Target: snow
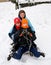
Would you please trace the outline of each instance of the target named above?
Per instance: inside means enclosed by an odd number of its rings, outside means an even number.
[[[21,8],[17,10],[15,10],[15,4],[13,4],[10,2],[3,2],[5,3],[0,3],[0,65],[51,65],[51,4],[45,4],[29,7]],[[34,28],[35,28],[37,39],[35,42],[40,49],[40,51],[44,52],[46,56],[45,58],[41,57],[37,58],[33,57],[31,57],[28,55],[23,55],[21,60],[17,60],[12,58],[10,61],[7,61],[7,57],[10,51],[11,47],[10,43],[12,43],[12,40],[8,37],[8,33],[12,27],[13,25],[13,20],[16,16],[17,18],[18,13],[20,9],[26,10],[25,11],[27,16],[30,20]]]
[[[36,2],[34,1],[38,2],[41,1],[39,2],[44,1],[51,1],[51,0],[23,0],[25,1],[21,0],[17,0],[20,2],[26,2],[30,1],[31,2]]]
[[[38,2],[49,1],[51,1],[51,0],[15,0],[18,1],[20,3],[25,3],[32,2],[30,3]]]

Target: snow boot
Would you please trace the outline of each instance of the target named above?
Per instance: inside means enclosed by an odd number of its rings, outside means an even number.
[[[10,54],[7,58],[8,62],[11,58],[11,55]]]
[[[13,55],[13,53],[9,54],[9,56],[7,58],[8,62],[10,60]]]
[[[44,57],[45,57],[45,53],[41,52],[40,55]]]

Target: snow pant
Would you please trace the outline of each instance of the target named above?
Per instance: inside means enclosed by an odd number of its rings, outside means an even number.
[[[29,50],[29,47],[28,46],[22,47],[24,46],[20,47],[17,51],[18,52],[13,54],[13,58],[17,59],[21,59],[22,55],[27,51]],[[30,48],[30,52],[32,52],[35,57],[40,57],[41,53],[42,52],[38,52],[36,48],[32,47]]]

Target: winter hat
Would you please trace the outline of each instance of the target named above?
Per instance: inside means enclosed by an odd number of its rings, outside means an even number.
[[[14,20],[14,24],[20,23],[20,19],[19,18],[15,18]]]
[[[28,24],[28,20],[24,18],[23,20],[22,18],[21,27],[24,28],[29,28]]]
[[[19,18],[15,18],[14,21],[15,26],[17,30],[19,30],[21,25],[20,19]],[[19,25],[19,23],[20,23],[20,24]]]

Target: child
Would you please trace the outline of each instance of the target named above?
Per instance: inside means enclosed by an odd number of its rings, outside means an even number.
[[[9,31],[9,36],[14,42],[15,44],[17,40],[16,41],[16,37],[20,38],[18,36],[19,36],[19,32],[21,24],[20,19],[19,18],[15,18],[14,21],[13,31],[12,29],[10,33]],[[16,35],[17,33],[17,36],[14,36]]]
[[[12,48],[11,52],[13,53],[19,48],[19,44],[17,44],[18,43],[19,35],[20,35],[20,28],[21,28],[21,23],[19,18],[16,18],[14,19],[14,26],[13,26],[13,30],[9,33],[9,37],[13,40],[13,42],[15,45]],[[16,44],[17,44],[17,45]],[[9,58],[8,59],[9,59]]]

